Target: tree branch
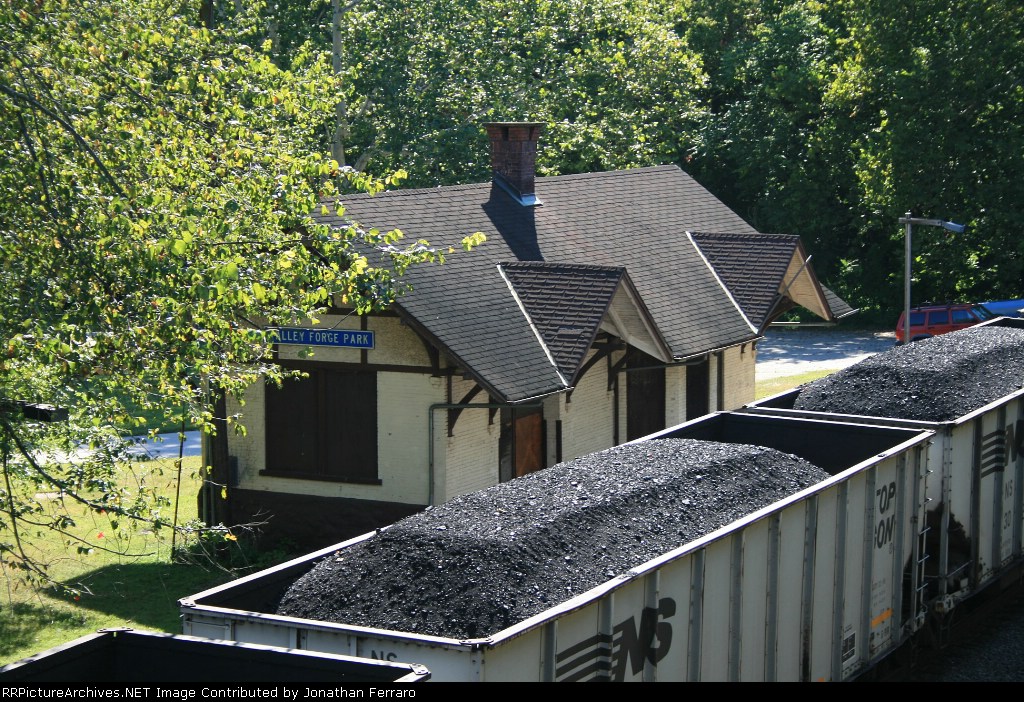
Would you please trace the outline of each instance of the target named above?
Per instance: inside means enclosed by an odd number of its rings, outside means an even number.
[[[171,523],[158,519],[147,518],[133,513],[120,507],[92,501],[82,497],[74,491],[69,490],[64,493],[77,502],[93,510],[104,510],[139,522],[143,522],[161,527],[172,527]],[[65,483],[43,470],[35,460],[28,449],[13,430],[11,424],[5,419],[0,418],[0,424],[9,438],[13,440],[18,450],[34,470],[53,486],[59,487],[63,490]]]
[[[117,181],[107,168],[100,157],[70,123],[55,112],[40,103],[32,97],[19,92],[4,84],[0,83],[0,92],[13,98],[38,110],[56,122],[65,129],[94,162],[103,176],[121,197],[126,197],[126,194]]]

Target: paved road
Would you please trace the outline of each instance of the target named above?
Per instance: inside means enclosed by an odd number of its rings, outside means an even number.
[[[179,433],[160,434],[160,441],[150,441],[143,437],[138,437],[137,453],[152,458],[166,458],[177,459],[179,455]],[[187,431],[185,435],[185,442],[182,456],[199,456],[201,452],[200,431]]]
[[[814,327],[803,329],[771,327],[757,347],[756,378],[761,380],[819,370],[838,370],[858,362],[872,355],[892,348],[895,343],[895,335],[893,331],[880,332],[846,329],[840,325],[833,327]]]

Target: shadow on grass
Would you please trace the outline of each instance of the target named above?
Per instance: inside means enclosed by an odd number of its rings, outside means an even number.
[[[39,632],[55,627],[70,629],[83,626],[86,618],[80,613],[48,605],[44,603],[18,602],[4,605],[0,612],[0,659],[7,659],[15,652],[32,645]]]
[[[178,634],[181,628],[177,600],[230,580],[233,575],[211,566],[161,562],[157,563],[131,563],[105,566],[89,572],[65,584],[83,592],[75,605],[123,620],[127,626]]]

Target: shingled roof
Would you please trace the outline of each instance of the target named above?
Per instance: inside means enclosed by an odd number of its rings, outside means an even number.
[[[436,246],[448,246],[475,232],[483,232],[488,240],[474,251],[450,256],[444,266],[419,266],[404,276],[412,289],[396,303],[397,310],[499,400],[519,401],[566,390],[575,353],[552,330],[559,324],[549,303],[529,292],[531,314],[524,311],[512,290],[527,286],[527,278],[556,268],[524,267],[507,275],[517,261],[595,267],[586,276],[576,267],[568,279],[598,287],[607,269],[625,269],[646,316],[653,321],[667,361],[696,356],[754,339],[758,334],[686,232],[691,231],[757,232],[675,165],[623,171],[537,178],[534,191],[542,206],[526,207],[498,183],[487,183],[347,196],[345,216],[322,216],[324,222],[341,226],[353,221],[382,230],[400,228],[409,238],[426,239]],[[590,310],[566,305],[564,326],[592,329]],[[540,317],[549,330],[539,337],[532,317]]]
[[[613,334],[667,361],[671,356],[653,321],[633,287],[624,268],[540,262],[514,262],[498,264],[510,287],[568,385],[573,384],[602,325],[614,326]]]
[[[755,327],[761,332],[782,313],[797,305],[805,307],[828,321],[833,321],[854,311],[836,295],[819,284],[813,270],[808,264],[809,258],[799,237],[794,235],[751,233],[693,232],[691,236]]]

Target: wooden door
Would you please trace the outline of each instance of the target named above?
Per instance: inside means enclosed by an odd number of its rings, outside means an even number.
[[[539,410],[532,413],[515,417],[514,424],[514,441],[513,445],[514,459],[514,477],[520,477],[529,473],[542,469],[544,465],[543,447],[544,443],[543,416]]]
[[[499,442],[499,481],[504,482],[536,471],[545,467],[545,429],[542,410],[538,408],[522,409],[507,408],[501,410],[501,432]]]
[[[627,369],[627,440],[637,439],[665,428],[666,416],[665,370],[660,361],[646,354],[634,350],[629,363],[632,369]]]

